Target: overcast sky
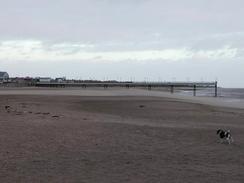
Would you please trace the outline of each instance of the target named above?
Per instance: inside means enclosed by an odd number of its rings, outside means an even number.
[[[161,81],[207,81],[218,80],[220,85],[224,87],[244,87],[244,21],[243,0],[119,0],[16,0],[0,0],[0,70],[9,72],[10,76],[44,76],[59,77],[64,76],[77,79],[103,79]]]

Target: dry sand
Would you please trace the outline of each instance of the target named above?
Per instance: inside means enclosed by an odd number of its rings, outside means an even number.
[[[227,104],[220,101],[214,102],[209,99],[192,98],[174,96],[153,91],[133,90],[118,90],[114,89],[104,90],[73,90],[65,89],[61,90],[33,89],[10,90],[6,89],[0,91],[0,182],[68,182],[118,183],[123,182],[139,183],[170,182],[205,183],[210,182],[244,182],[244,111],[239,104],[234,106],[241,109],[234,108],[218,107]],[[231,145],[219,143],[216,134],[218,128],[231,129],[235,141]],[[6,105],[10,105],[10,111],[5,110]],[[202,104],[209,100],[209,105]]]

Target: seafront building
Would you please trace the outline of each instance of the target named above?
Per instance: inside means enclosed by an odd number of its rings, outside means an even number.
[[[0,70],[0,83],[7,82],[9,78],[9,74],[6,72],[1,72]]]

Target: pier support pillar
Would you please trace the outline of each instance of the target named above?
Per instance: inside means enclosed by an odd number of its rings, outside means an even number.
[[[193,96],[196,96],[196,85],[194,85],[193,88]]]
[[[170,87],[171,88],[170,91],[172,95],[174,92],[174,86],[172,84]]]
[[[215,96],[216,98],[218,94],[217,93],[218,88],[217,85],[217,80],[215,83]]]
[[[82,88],[86,88],[86,85],[84,84],[83,83]]]

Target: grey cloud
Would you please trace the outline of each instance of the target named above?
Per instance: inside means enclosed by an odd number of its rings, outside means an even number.
[[[221,1],[217,0],[209,1],[196,1],[192,0],[184,1],[163,1],[159,0],[143,1],[113,1],[103,0],[91,1],[65,0],[41,1],[25,0],[21,1],[13,0],[9,1],[1,2],[0,11],[1,19],[1,24],[5,26],[1,29],[1,38],[9,37],[24,38],[33,38],[67,40],[103,41],[110,40],[120,41],[137,40],[148,40],[153,38],[150,35],[154,32],[159,32],[164,37],[173,39],[177,39],[183,36],[189,38],[196,35],[201,36],[208,34],[222,32],[232,32],[241,29],[244,25],[239,17],[243,15],[242,9],[243,1]]]

